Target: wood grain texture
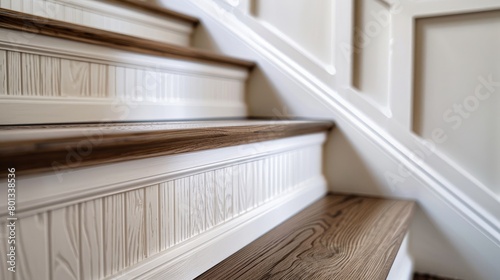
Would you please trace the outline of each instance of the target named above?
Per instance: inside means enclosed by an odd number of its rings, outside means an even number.
[[[0,50],[0,95],[6,95],[8,91],[7,82],[7,75],[8,77],[7,70],[7,51],[3,50]]]
[[[213,63],[237,67],[241,67],[251,69],[256,65],[253,62],[221,55],[189,47],[183,47],[152,40],[140,38],[84,26],[67,22],[40,17],[28,14],[0,8],[0,27],[20,31],[32,33],[76,41],[110,47],[140,53],[165,57]]]
[[[386,279],[391,266],[406,233],[414,206],[414,202],[339,195],[329,195],[314,204],[212,268],[196,279]]]
[[[199,24],[199,20],[197,18],[193,17],[159,6],[159,5],[144,1],[130,0],[103,0],[106,2],[118,4],[143,11],[153,13],[158,15],[172,18],[189,23],[193,25]]]
[[[159,185],[154,185],[145,188],[145,208],[146,222],[145,226],[146,236],[146,243],[147,241],[146,252],[147,256],[154,255],[160,251],[160,231],[159,210],[160,206]]]
[[[49,219],[47,213],[42,213],[21,219],[17,222],[16,233],[17,234],[16,239],[17,270],[15,275],[17,279],[34,279],[47,280],[51,279],[50,275],[51,271],[49,241]]]
[[[318,121],[264,121],[242,120],[240,121],[214,121],[180,122],[120,123],[69,125],[0,126],[0,157],[7,159],[0,162],[0,172],[6,172],[7,168],[14,167],[22,173],[28,173],[86,166],[158,156],[183,153],[258,142],[313,133],[327,131],[334,125],[330,122]]]
[[[105,276],[113,275],[126,267],[125,234],[125,207],[124,194],[116,194],[118,195],[109,196],[104,198],[104,272]]]
[[[145,204],[144,189],[140,189],[138,190],[130,191],[125,194],[126,200],[125,199],[126,219],[126,246],[127,266],[137,263],[146,257],[146,244],[145,211]]]
[[[80,212],[80,225],[81,247],[81,279],[100,279],[104,277],[104,249],[103,244],[104,240],[103,233],[103,199],[97,199],[81,203]]]
[[[457,278],[449,278],[443,277],[427,274],[419,273],[415,273],[414,276],[413,280],[460,280]]]
[[[80,275],[80,252],[79,217],[78,205],[72,205],[67,207],[52,211],[50,219],[51,247],[51,279],[64,279],[66,280],[79,279]]]

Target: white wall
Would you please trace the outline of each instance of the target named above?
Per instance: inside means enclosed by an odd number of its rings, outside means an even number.
[[[444,154],[444,148],[437,143],[442,137],[431,136],[432,143],[423,141],[427,135],[414,129],[414,118],[424,116],[424,124],[435,123],[439,116],[415,111],[417,97],[429,98],[429,94],[413,96],[414,87],[422,79],[414,75],[422,61],[415,60],[415,45],[436,46],[431,40],[415,41],[414,18],[443,17],[450,14],[461,14],[500,8],[500,2],[492,0],[470,1],[463,0],[399,1],[366,0],[360,5],[351,1],[336,1],[334,20],[335,56],[333,74],[318,66],[308,55],[293,47],[299,40],[289,43],[274,32],[270,32],[268,26],[249,12],[249,1],[193,0],[189,1],[162,1],[166,5],[200,17],[204,21],[193,40],[197,46],[255,60],[259,64],[249,81],[247,101],[251,115],[279,118],[297,116],[328,118],[336,121],[339,128],[332,132],[326,146],[325,173],[332,190],[338,192],[361,193],[413,199],[419,202],[420,208],[410,234],[409,245],[417,271],[469,279],[494,279],[500,274],[500,269],[495,262],[500,254],[500,227],[499,198],[492,190],[496,185],[484,186],[471,171],[464,172],[464,165]],[[361,34],[369,39],[365,45],[356,44],[353,38],[356,31],[353,22],[360,26]],[[450,49],[434,49],[443,57],[466,48],[450,44]],[[497,57],[495,51],[487,46],[493,39],[477,44],[483,47],[482,52],[490,51],[489,58]],[[454,100],[453,95],[430,96],[445,103]],[[460,79],[469,81],[478,77],[461,71]],[[483,30],[481,40],[487,40],[487,34],[499,35],[492,30]],[[445,70],[448,66],[425,57],[436,66]],[[486,111],[486,119],[493,123],[494,111]],[[486,135],[479,135],[469,140],[491,139]],[[482,156],[493,158],[499,159],[493,152]],[[461,30],[465,40],[472,33]],[[438,31],[449,35],[450,31],[432,27]],[[483,171],[490,174],[495,170],[492,166]],[[455,153],[465,149],[456,147],[451,149]],[[491,68],[479,69],[493,71],[495,64]],[[464,59],[457,54],[455,59]],[[447,73],[438,73],[447,78]],[[460,94],[467,92],[461,88]]]

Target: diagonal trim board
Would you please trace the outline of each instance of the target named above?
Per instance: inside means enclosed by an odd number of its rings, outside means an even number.
[[[203,274],[196,279],[358,279],[386,279],[390,269],[409,226],[415,203],[411,202],[364,197],[340,195],[328,195],[234,254]]]
[[[216,54],[209,52],[187,47],[182,47],[150,40],[98,29],[60,21],[27,14],[0,8],[0,27],[25,32],[44,35],[110,47],[146,54],[172,58],[215,63],[220,64],[251,69],[256,65],[252,62],[248,61]]]
[[[258,142],[318,132],[327,131],[333,127],[332,122],[320,121],[279,121],[249,120],[231,121],[166,122],[97,124],[65,125],[45,125],[0,127],[0,156],[5,159],[0,169],[17,168],[20,172],[29,173],[52,170],[54,162],[66,162],[70,151],[82,151],[83,159],[79,167],[159,156],[198,151]]]

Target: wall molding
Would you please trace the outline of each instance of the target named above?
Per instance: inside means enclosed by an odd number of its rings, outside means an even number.
[[[230,31],[236,37],[249,48],[254,51],[267,62],[277,68],[288,77],[298,83],[315,99],[327,107],[338,123],[347,124],[353,127],[385,153],[396,164],[400,165],[432,192],[463,217],[475,228],[492,241],[495,245],[500,246],[500,218],[497,213],[499,201],[481,188],[474,188],[475,184],[465,177],[457,170],[444,163],[440,164],[429,163],[420,161],[414,154],[415,150],[422,149],[422,144],[412,136],[408,136],[407,130],[396,123],[383,127],[379,124],[387,123],[383,118],[379,121],[373,120],[353,105],[341,94],[325,84],[311,74],[308,69],[298,64],[242,22],[228,12],[224,13],[215,1],[192,1],[188,3],[197,7],[211,19],[218,23],[220,27]],[[477,201],[487,201],[483,204]],[[445,178],[440,174],[446,174]]]
[[[336,70],[333,59],[332,57],[332,61],[325,62],[321,61],[315,57],[302,47],[300,46],[287,36],[269,24],[253,17],[251,11],[243,10],[249,6],[254,5],[254,3],[250,3],[243,5],[246,7],[236,7],[224,0],[210,0],[217,4],[217,5],[214,11],[223,17],[233,17],[232,20],[238,21],[240,26],[243,24],[247,30],[239,29],[239,31],[245,32],[244,34],[249,35],[253,33],[259,34],[265,41],[270,42],[279,49],[281,54],[289,57],[293,57],[296,61],[302,65],[306,65],[310,72],[321,79],[323,83],[331,83],[332,78],[336,75]],[[252,2],[255,0],[246,0]],[[204,3],[199,4],[204,5]]]

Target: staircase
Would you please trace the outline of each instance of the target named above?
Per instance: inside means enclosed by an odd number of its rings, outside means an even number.
[[[0,1],[0,173],[3,178],[15,177],[15,185],[1,181],[0,222],[1,230],[0,279],[7,279],[258,279],[384,279],[396,270],[391,268],[405,236],[414,206],[412,202],[339,195],[327,195],[328,189],[322,170],[322,146],[334,124],[328,121],[304,120],[253,119],[248,116],[245,101],[245,84],[255,63],[189,47],[190,37],[198,21],[193,18],[143,2],[126,0],[102,1],[51,0],[15,1]],[[8,271],[8,236],[15,235],[15,273]],[[7,200],[7,193],[15,193],[15,209]],[[15,231],[6,230],[10,223],[15,223]]]

